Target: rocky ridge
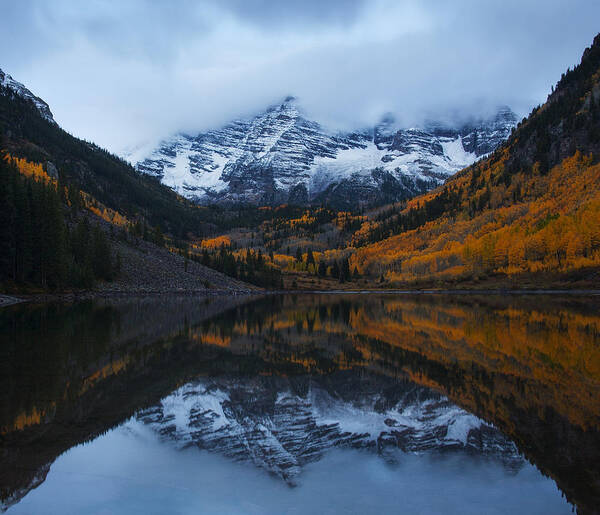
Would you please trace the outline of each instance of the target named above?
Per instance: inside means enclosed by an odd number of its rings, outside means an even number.
[[[53,123],[56,123],[48,104],[43,100],[35,95],[22,84],[13,79],[12,77],[4,72],[0,68],[0,86],[6,88],[15,94],[33,103],[43,118]]]

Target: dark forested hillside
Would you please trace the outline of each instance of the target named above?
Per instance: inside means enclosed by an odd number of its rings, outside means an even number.
[[[3,243],[0,247],[0,287],[4,292],[25,293],[77,291],[94,289],[106,292],[155,293],[203,291],[209,289],[247,291],[251,287],[234,278],[242,277],[257,284],[264,284],[264,276],[272,277],[264,267],[253,267],[248,262],[242,271],[251,273],[225,275],[193,261],[185,242],[163,235],[159,226],[151,227],[144,218],[130,219],[100,202],[90,195],[49,175],[41,164],[14,157],[5,152],[0,152],[0,238]]]
[[[13,163],[0,158],[0,239],[2,246],[0,253],[0,284],[10,284],[14,286],[32,286],[46,289],[89,288],[98,280],[110,280],[120,272],[119,255],[112,252],[106,233],[97,224],[92,225],[87,217],[78,215],[74,203],[69,211],[65,210],[67,200],[57,184],[24,176]]]
[[[529,117],[519,125],[507,146],[510,150],[503,180],[509,181],[508,176],[522,170],[529,171],[537,163],[540,173],[545,174],[551,168],[578,151],[600,157],[600,33],[591,46],[584,51],[580,64],[564,73],[549,96],[545,104],[534,109]]]
[[[93,144],[76,138],[61,129],[53,120],[51,114],[45,117],[32,99],[43,102],[25,89],[27,96],[0,84],[0,237],[3,244],[0,254],[0,285],[12,291],[89,289],[100,281],[118,280],[121,288],[152,289],[246,288],[240,281],[230,281],[200,265],[189,265],[186,240],[194,240],[213,233],[219,228],[250,222],[260,215],[258,210],[235,209],[226,211],[217,207],[197,207],[152,178],[138,173],[126,162]],[[272,274],[266,269],[255,277],[251,272],[256,268],[246,264],[233,274],[263,284],[262,275],[266,275],[270,284]],[[206,263],[221,271],[220,261]],[[120,277],[121,263],[130,277]]]
[[[200,265],[189,265],[182,240],[211,233],[218,224],[225,225],[238,217],[240,213],[231,213],[228,219],[219,208],[197,208],[153,179],[139,174],[125,162],[92,144],[75,138],[64,131],[49,118],[42,117],[34,102],[0,85],[0,256],[0,287],[15,292],[48,290],[57,291],[92,288],[103,282],[118,281],[111,287],[116,290],[155,291],[216,288],[245,288],[244,284],[227,278]]]
[[[221,220],[218,211],[209,208],[199,209],[183,199],[154,179],[139,174],[126,162],[91,143],[75,138],[50,121],[42,117],[32,102],[17,95],[7,88],[0,87],[0,149],[9,151],[13,156],[24,157],[33,162],[52,163],[62,182],[69,183],[87,192],[104,204],[133,218],[143,216],[152,225],[160,225],[163,231],[181,238],[189,232],[201,235],[208,223]]]

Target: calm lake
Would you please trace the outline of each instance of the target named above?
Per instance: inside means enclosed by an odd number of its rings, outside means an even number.
[[[73,304],[16,305],[0,310],[0,510],[12,514],[389,513],[527,513],[594,513],[600,508],[600,296],[514,295],[305,294],[268,296],[132,298],[78,302]]]

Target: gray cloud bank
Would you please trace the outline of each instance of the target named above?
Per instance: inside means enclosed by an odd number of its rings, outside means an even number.
[[[308,115],[335,128],[361,127],[377,121],[385,112],[393,112],[403,125],[419,124],[423,119],[458,115],[465,118],[488,113],[499,104],[508,104],[522,116],[541,101],[566,68],[577,63],[583,50],[600,29],[600,3],[596,0],[452,0],[305,0],[299,1],[257,0],[156,1],[134,0],[109,1],[25,0],[0,3],[0,67],[48,101],[58,122],[70,132],[116,151],[181,130],[191,132],[217,126],[237,116],[249,115],[289,94],[296,95]]]

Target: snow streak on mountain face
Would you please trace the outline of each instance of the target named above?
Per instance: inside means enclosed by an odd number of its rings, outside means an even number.
[[[398,450],[406,452],[449,451],[474,453],[498,460],[513,471],[524,463],[515,445],[494,428],[450,402],[445,396],[411,383],[397,383],[381,379],[368,379],[339,374],[325,378],[223,378],[207,379],[187,384],[163,399],[161,403],[140,413],[137,418],[151,427],[167,440],[182,448],[193,445],[220,453],[235,460],[251,462],[293,484],[305,464],[319,460],[326,451],[335,447],[369,448],[392,460]]]
[[[6,74],[0,69],[0,86],[8,89],[19,96],[34,103],[34,104],[42,116],[47,120],[51,122],[56,123],[47,103],[35,95],[22,84],[14,80],[10,75]]]
[[[194,136],[179,134],[164,141],[147,156],[125,156],[135,162],[139,171],[155,176],[182,195],[202,203],[226,201],[274,204],[284,202],[328,201],[339,204],[373,203],[398,200],[416,195],[437,185],[481,156],[492,151],[507,138],[516,123],[516,117],[509,108],[501,108],[493,119],[454,128],[429,123],[423,128],[398,129],[389,117],[374,128],[353,133],[330,133],[318,124],[303,117],[294,98],[289,97],[280,105],[274,106],[252,119],[235,121],[222,128]]]

